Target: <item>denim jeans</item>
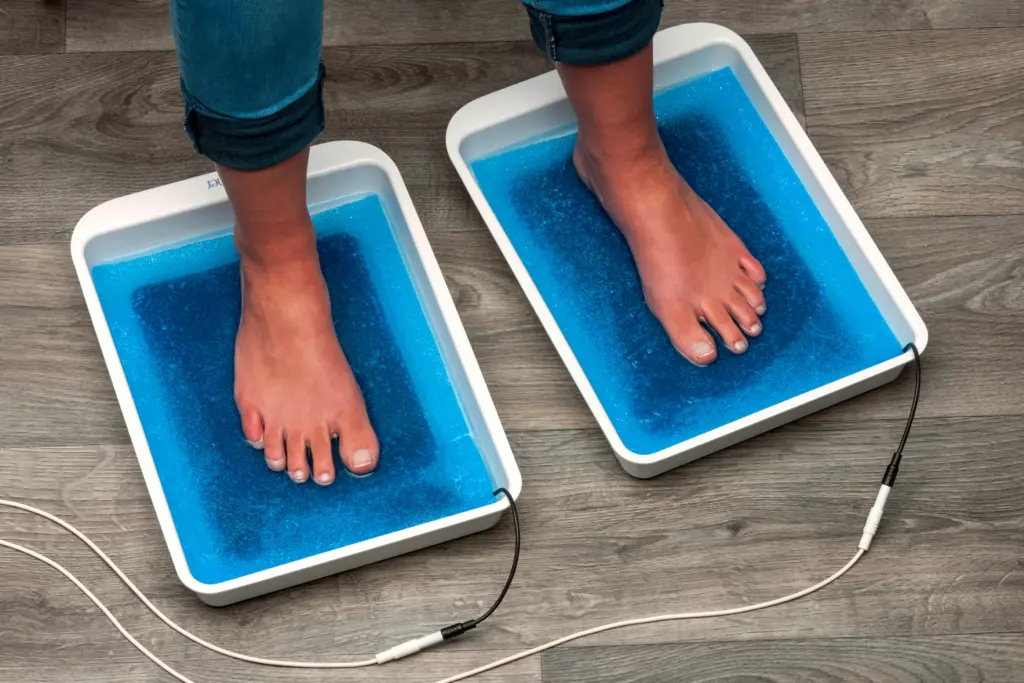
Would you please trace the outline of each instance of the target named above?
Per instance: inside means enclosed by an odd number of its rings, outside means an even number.
[[[223,166],[240,170],[255,170],[272,166],[303,150],[323,129],[325,121],[322,93],[325,72],[321,59],[323,0],[171,0],[171,15],[185,102],[185,127],[197,151]],[[551,60],[576,65],[598,65],[623,59],[643,49],[650,42],[660,20],[663,0],[522,0],[529,16],[532,38]]]

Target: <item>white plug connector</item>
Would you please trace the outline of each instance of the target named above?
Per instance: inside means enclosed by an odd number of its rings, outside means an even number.
[[[863,533],[859,543],[858,548],[864,551],[868,550],[879,526],[887,499],[891,490],[890,486],[883,484],[880,488],[873,506],[870,511],[864,527]]]
[[[440,630],[429,635],[407,641],[390,649],[376,655],[375,659],[377,664],[383,664],[415,654],[423,650],[441,643],[444,639]]]

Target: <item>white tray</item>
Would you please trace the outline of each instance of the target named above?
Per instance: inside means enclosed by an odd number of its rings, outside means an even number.
[[[220,606],[337,573],[493,527],[509,504],[504,498],[491,504],[215,584],[199,582],[189,570],[133,398],[91,277],[92,266],[165,245],[221,232],[233,224],[233,214],[217,175],[213,173],[112,200],[93,209],[78,222],[71,240],[72,257],[121,410],[178,577],[207,604]],[[311,148],[307,186],[310,207],[351,195],[378,194],[392,223],[399,246],[436,337],[494,486],[506,487],[515,499],[521,491],[521,476],[457,312],[398,169],[389,157],[373,146],[358,142],[331,142]]]
[[[495,152],[572,125],[576,121],[557,73],[551,72],[472,101],[455,114],[447,129],[448,153],[486,224],[622,465],[631,476],[649,478],[891,381],[913,357],[910,352],[779,403],[650,455],[637,454],[625,446],[515,249],[482,192],[468,164]],[[923,321],[812,144],[749,46],[734,32],[713,24],[687,24],[660,31],[654,38],[655,90],[661,89],[730,66],[759,113],[800,178],[898,340],[904,345],[913,342],[923,353],[929,336]]]

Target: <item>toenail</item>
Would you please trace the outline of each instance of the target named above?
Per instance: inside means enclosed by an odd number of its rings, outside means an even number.
[[[360,449],[353,454],[352,459],[352,464],[354,468],[362,468],[367,467],[373,464],[373,455],[368,449]]]
[[[737,342],[733,346],[733,348],[736,353],[742,353],[746,351],[748,347],[748,344],[746,340],[742,340]]]
[[[262,450],[264,447],[264,441],[261,437],[258,441],[253,441],[246,439],[247,444],[253,449]]]
[[[299,469],[289,473],[290,478],[296,483],[302,483],[306,481],[307,474],[305,470]]]
[[[714,355],[714,346],[704,341],[700,341],[693,344],[692,349],[693,354],[699,359],[704,359]]]
[[[764,304],[760,304],[756,307],[756,311],[759,315],[763,315],[766,311],[766,305]]]
[[[755,336],[760,334],[762,331],[762,327],[760,323],[756,323],[750,327],[750,333]]]
[[[321,485],[325,485],[329,484],[334,480],[331,474],[325,472],[316,476],[315,479],[316,482]]]
[[[267,459],[266,463],[269,468],[274,471],[282,471],[285,467],[285,460],[273,460]]]

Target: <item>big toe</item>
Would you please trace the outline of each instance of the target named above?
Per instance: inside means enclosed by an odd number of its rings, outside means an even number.
[[[716,347],[713,338],[701,324],[695,312],[691,309],[684,307],[679,307],[658,316],[677,351],[693,364],[700,366],[705,366],[714,362],[717,357]]]
[[[336,429],[339,439],[339,448],[341,459],[347,470],[353,474],[359,476],[370,474],[376,469],[379,457],[379,444],[365,411],[358,411],[357,414],[340,418],[337,422]]]

